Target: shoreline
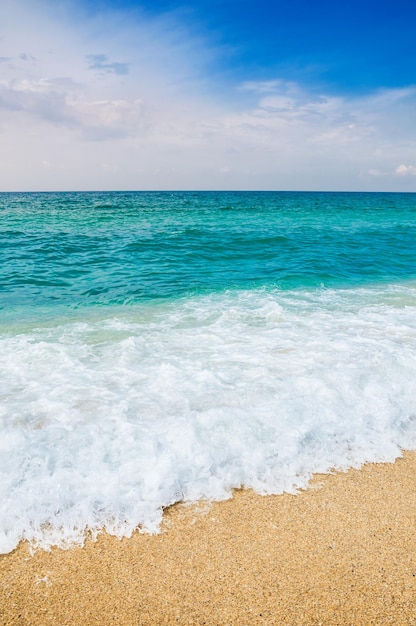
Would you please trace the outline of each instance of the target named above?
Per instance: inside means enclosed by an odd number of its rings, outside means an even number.
[[[326,624],[330,625],[387,624],[416,624],[416,452],[406,452],[394,464],[369,464],[358,470],[315,476],[309,488],[295,495],[260,496],[250,491],[238,490],[231,500],[190,506],[176,505],[166,510],[161,535],[136,534],[129,539],[120,540],[104,534],[95,542],[65,550],[38,551],[31,557],[27,544],[21,544],[14,552],[0,557],[0,625],[101,624],[115,623],[124,625],[219,624]]]

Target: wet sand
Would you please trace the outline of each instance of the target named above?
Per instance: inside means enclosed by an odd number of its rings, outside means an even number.
[[[361,469],[329,476],[317,476],[309,489],[295,496],[289,495],[263,497],[248,491],[237,491],[232,500],[196,507],[174,506],[166,512],[163,533],[152,536],[137,533],[130,539],[119,540],[105,535],[81,548],[35,553],[32,557],[25,543],[11,554],[0,557],[0,624],[39,625],[170,625],[174,624],[245,625],[256,624],[323,625],[416,624],[416,453],[407,453],[394,464],[368,465]]]

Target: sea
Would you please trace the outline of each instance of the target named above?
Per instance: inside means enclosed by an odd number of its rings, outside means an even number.
[[[391,462],[406,449],[416,449],[416,194],[385,193],[229,192],[70,192],[66,193],[1,193],[0,205],[0,552],[9,553],[24,539],[34,548],[69,547],[104,531],[120,537],[159,530],[164,508],[175,503],[228,499],[236,488],[252,489],[261,494],[293,493],[307,486],[312,474],[359,467],[366,462]]]

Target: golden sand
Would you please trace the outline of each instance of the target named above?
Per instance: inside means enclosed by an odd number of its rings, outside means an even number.
[[[174,624],[243,625],[259,624],[322,625],[416,624],[416,454],[408,453],[394,464],[367,465],[362,469],[315,479],[312,487],[296,496],[287,495],[263,497],[248,491],[237,491],[232,500],[199,507],[175,506],[166,512],[164,532],[153,536],[136,533],[131,539],[119,540],[105,535],[81,548],[30,554],[26,544],[0,559],[0,625],[39,625],[170,625]]]

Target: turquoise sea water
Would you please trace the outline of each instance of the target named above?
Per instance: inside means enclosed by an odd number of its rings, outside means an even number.
[[[283,289],[350,286],[415,278],[416,203],[414,194],[254,193],[189,193],[120,193],[2,194],[0,198],[2,266],[3,306],[68,306],[129,305],[158,298],[168,298],[213,291],[267,287]]]
[[[248,486],[263,492],[279,492],[305,485],[312,472],[359,465],[368,460],[393,460],[403,447],[416,447],[416,194],[204,192],[118,193],[0,193],[0,469],[1,475],[0,550],[9,551],[23,537],[43,545],[81,542],[86,528],[95,533],[104,527],[118,535],[129,534],[137,525],[156,530],[163,507],[175,501],[227,497],[233,487]]]

